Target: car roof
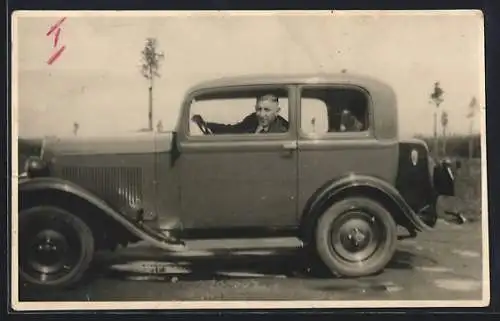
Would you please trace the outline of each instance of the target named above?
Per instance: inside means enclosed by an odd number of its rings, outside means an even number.
[[[200,82],[189,88],[188,93],[194,92],[199,90],[229,87],[236,86],[265,85],[307,84],[348,84],[357,85],[367,88],[370,92],[393,93],[392,89],[388,84],[377,78],[365,75],[346,73],[309,73],[307,74],[297,74],[293,75],[287,74],[256,74],[240,76],[230,76],[212,79]]]

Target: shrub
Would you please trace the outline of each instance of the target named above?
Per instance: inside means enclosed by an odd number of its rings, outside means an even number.
[[[473,145],[473,151],[472,158],[481,158],[481,139],[479,133],[474,135],[454,135],[446,137],[446,156],[452,157],[467,158],[469,157],[469,143],[472,138]],[[416,135],[416,138],[420,139],[426,142],[428,146],[431,153],[435,152],[434,151],[434,138],[432,137],[421,135]],[[443,145],[443,137],[438,137],[439,144],[439,148],[441,149]],[[441,155],[442,151],[443,150],[439,150]]]

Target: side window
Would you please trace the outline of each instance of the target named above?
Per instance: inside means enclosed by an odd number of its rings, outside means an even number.
[[[191,102],[189,109],[190,113],[189,132],[189,136],[218,135],[230,134],[245,135],[250,135],[272,133],[285,133],[289,130],[288,115],[289,111],[288,90],[279,90],[273,89],[267,90],[246,90],[213,92],[196,96]]]
[[[360,90],[352,88],[304,88],[301,93],[301,131],[306,134],[311,135],[320,135],[328,133],[357,132],[362,132],[366,131],[370,128],[369,107],[368,99],[365,93]]]

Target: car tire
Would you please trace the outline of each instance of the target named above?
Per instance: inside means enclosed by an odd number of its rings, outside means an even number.
[[[394,255],[397,243],[397,226],[390,212],[379,203],[369,198],[353,197],[336,202],[330,206],[320,217],[316,225],[315,238],[316,249],[321,260],[334,275],[341,277],[358,277],[372,275],[378,273],[385,268]]]
[[[21,281],[31,287],[56,288],[66,288],[74,286],[82,280],[92,261],[95,249],[93,233],[88,225],[79,217],[61,208],[52,206],[38,206],[22,210],[19,215],[19,272]]]

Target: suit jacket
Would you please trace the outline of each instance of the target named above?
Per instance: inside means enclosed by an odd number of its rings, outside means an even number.
[[[251,133],[255,133],[259,125],[258,119],[255,112],[245,117],[241,122],[233,125],[215,123],[207,122],[206,124],[209,129],[215,134],[228,134],[232,133],[236,134]],[[274,122],[270,124],[268,131],[270,133],[283,133],[288,131],[288,122],[282,117],[278,115]]]

